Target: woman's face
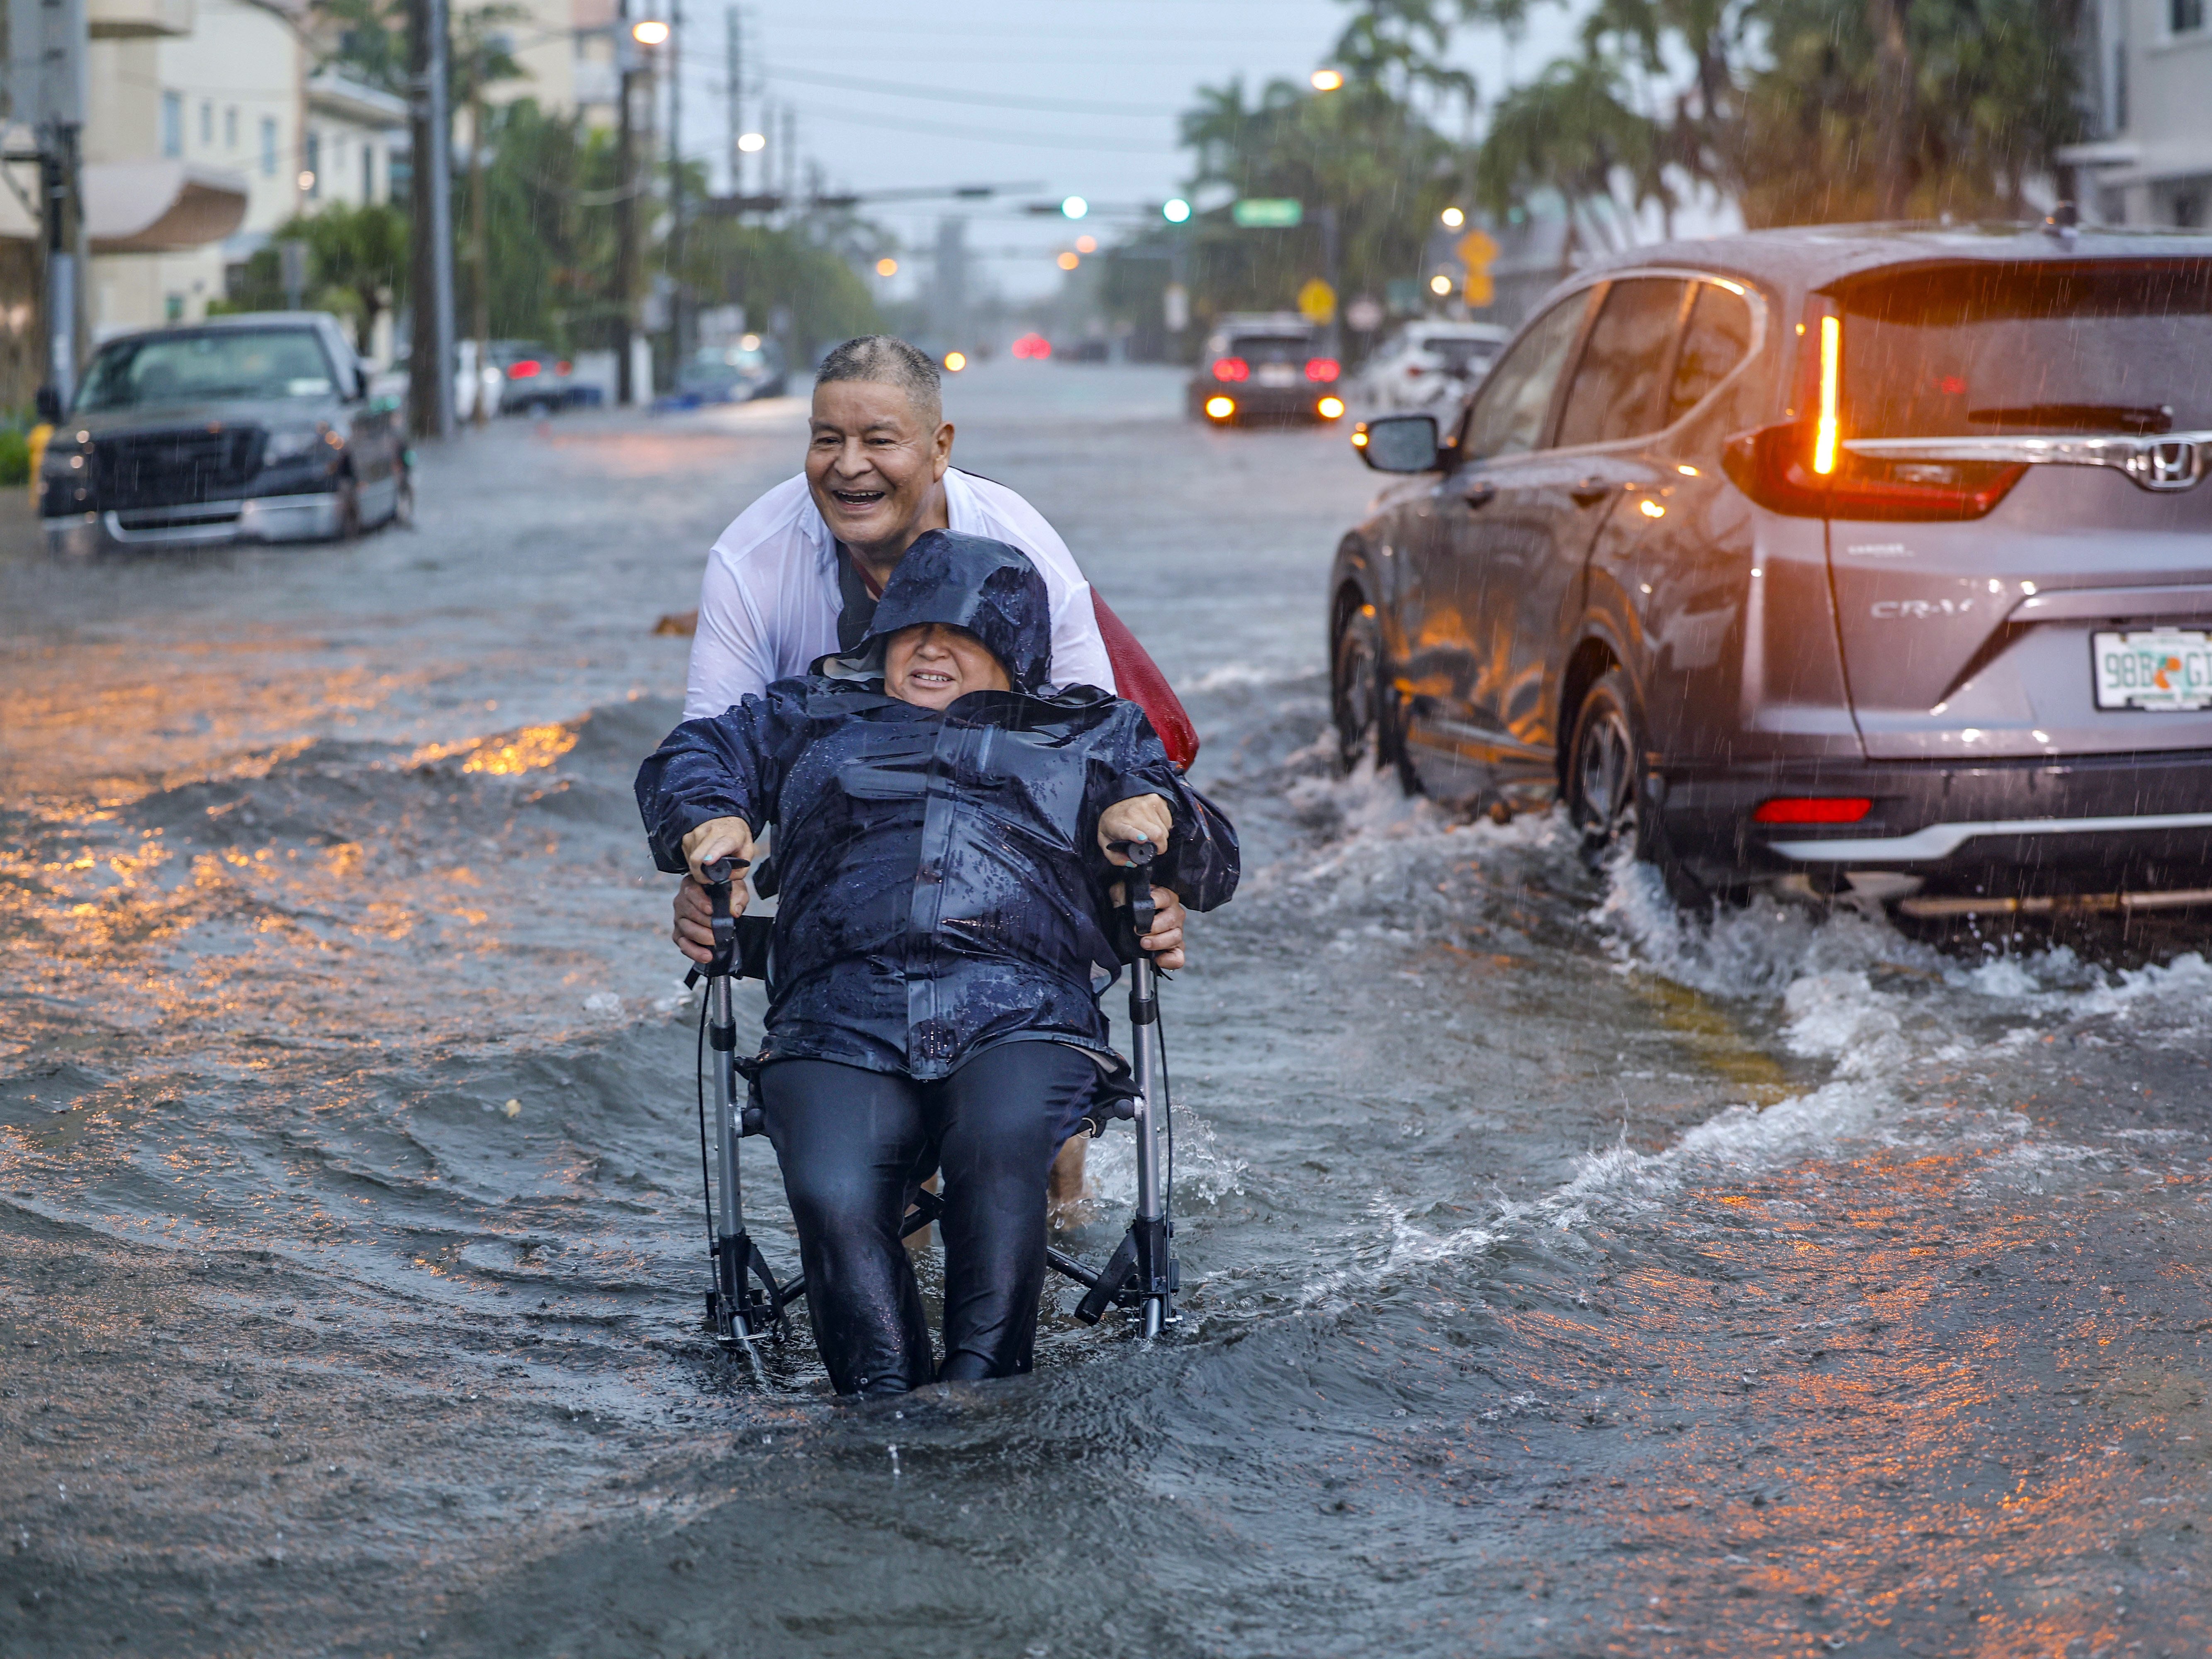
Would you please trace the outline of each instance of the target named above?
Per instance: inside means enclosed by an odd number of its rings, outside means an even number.
[[[1011,684],[1004,668],[981,641],[966,630],[949,624],[933,623],[902,629],[889,637],[885,656],[886,694],[911,704],[941,710],[962,695],[979,690],[1011,690]]]

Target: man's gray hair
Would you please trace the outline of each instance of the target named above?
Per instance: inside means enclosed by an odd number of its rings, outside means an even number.
[[[897,386],[905,392],[915,409],[933,431],[942,419],[941,378],[936,362],[927,355],[902,339],[886,334],[852,337],[831,350],[822,361],[814,382],[817,386],[837,381],[863,381]]]

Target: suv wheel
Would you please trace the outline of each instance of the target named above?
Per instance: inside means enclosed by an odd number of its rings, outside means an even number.
[[[1616,666],[1597,680],[1586,695],[1576,715],[1565,779],[1570,819],[1579,836],[1582,858],[1592,869],[1601,866],[1614,846],[1627,844],[1638,860],[1656,865],[1675,902],[1691,906],[1710,902],[1713,896],[1671,855],[1661,824],[1641,807],[1647,796],[1648,772],[1644,728],[1626,672]]]
[[[1624,672],[1615,667],[1589,689],[1577,713],[1568,763],[1567,787],[1571,821],[1577,832],[1584,860],[1595,865],[1616,842],[1636,839],[1642,768],[1641,730]]]
[[[1332,653],[1331,703],[1340,768],[1349,775],[1364,762],[1395,767],[1401,788],[1408,794],[1417,793],[1417,783],[1406,760],[1397,726],[1395,700],[1386,681],[1379,623],[1370,605],[1348,606],[1340,623]]]

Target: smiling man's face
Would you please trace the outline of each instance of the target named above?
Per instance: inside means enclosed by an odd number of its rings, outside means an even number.
[[[834,535],[877,566],[891,565],[919,534],[940,525],[930,522],[938,484],[948,465],[954,432],[951,423],[932,421],[901,386],[869,381],[833,381],[814,389],[806,475],[813,499]]]

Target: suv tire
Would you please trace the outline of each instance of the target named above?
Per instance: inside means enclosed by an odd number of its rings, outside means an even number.
[[[1387,766],[1395,769],[1403,793],[1419,793],[1419,784],[1406,757],[1399,728],[1396,697],[1386,674],[1380,624],[1372,607],[1363,603],[1346,606],[1331,652],[1331,708],[1340,769],[1347,776],[1370,760],[1378,770]]]
[[[1577,711],[1565,777],[1566,803],[1585,865],[1601,868],[1615,846],[1628,844],[1638,860],[1656,866],[1675,903],[1689,908],[1710,903],[1714,895],[1674,857],[1661,822],[1647,805],[1652,795],[1645,726],[1626,672],[1615,665],[1592,684]]]

